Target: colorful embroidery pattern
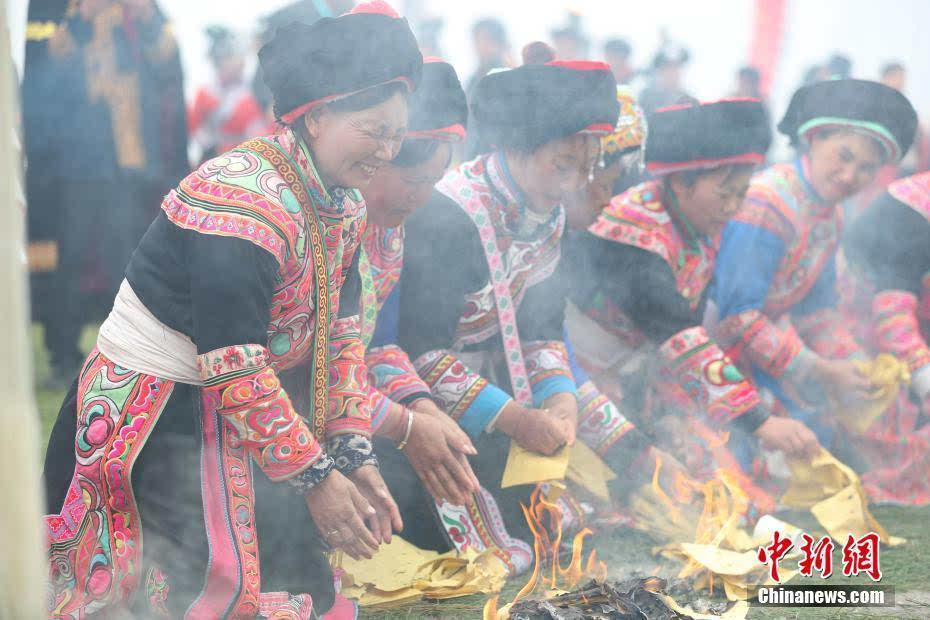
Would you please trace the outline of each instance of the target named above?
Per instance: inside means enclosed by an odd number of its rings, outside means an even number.
[[[722,426],[759,404],[759,396],[753,387],[707,334],[703,327],[698,326],[681,331],[660,346],[659,352],[667,367],[690,398],[715,426]]]
[[[358,265],[361,282],[361,324],[360,329],[363,342],[367,348],[373,334],[376,322],[377,314],[399,279],[403,263],[403,245],[404,227],[383,228],[369,221],[363,234],[359,251]]]
[[[896,199],[912,208],[930,221],[930,171],[893,181],[888,188],[888,193]]]
[[[861,349],[852,334],[847,328],[844,319],[836,308],[823,308],[809,314],[801,316],[793,316],[791,319],[804,343],[810,349],[822,357],[829,359],[847,359]]]
[[[149,612],[156,617],[170,618],[170,614],[166,605],[170,589],[166,575],[158,567],[154,567],[149,570],[145,588],[145,593],[149,606]]]
[[[593,382],[589,381],[578,387],[578,437],[603,457],[618,440],[635,427],[604,394],[599,391]]]
[[[254,509],[254,493],[248,447],[239,441],[241,431],[234,424],[226,423],[220,414],[224,393],[223,389],[202,389],[201,393],[202,425],[201,483],[203,488],[204,519],[211,561],[208,565],[203,589],[188,611],[190,617],[253,617],[257,613],[260,594],[260,567]],[[310,434],[302,423],[292,425],[292,429],[303,427],[303,434],[312,441]]]
[[[204,398],[209,399],[215,410],[233,431],[232,441],[247,450],[255,461],[274,482],[291,478],[310,466],[322,456],[322,448],[294,409],[273,368],[243,364],[239,360],[264,360],[264,354],[251,352],[247,346],[225,348],[200,356],[201,368],[209,368],[204,375]],[[232,359],[232,368],[223,374],[213,375],[213,369]],[[252,344],[253,350],[263,349]]]
[[[547,379],[554,377],[564,377],[574,382],[566,348],[563,342],[557,341],[535,341],[522,344],[527,371],[531,385],[534,387]]]
[[[61,512],[44,518],[49,546],[49,615],[58,618],[80,618],[107,609],[122,609],[133,597],[141,582],[142,533],[140,517],[130,482],[133,467],[173,390],[174,383],[119,367],[95,350],[88,358],[79,377],[75,472]]]
[[[521,574],[532,566],[534,555],[531,547],[521,540],[511,537],[507,531],[498,506],[492,495],[482,487],[472,498],[466,506],[455,506],[446,502],[436,505],[440,521],[456,549],[461,552],[470,548],[480,553],[489,549],[506,564],[512,577]]]
[[[436,187],[462,207],[470,216],[478,229],[489,266],[490,280],[484,288],[466,296],[465,310],[457,328],[456,346],[481,343],[500,332],[503,326],[515,323],[515,308],[519,306],[527,289],[553,273],[560,257],[560,241],[564,225],[564,214],[561,209],[530,239],[516,238],[511,227],[517,211],[515,200],[509,191],[497,155],[488,155],[464,164],[448,174]],[[514,325],[506,328],[506,338],[513,346],[520,341]],[[516,367],[510,377],[524,375]],[[512,353],[517,349],[504,347]],[[500,307],[507,296],[506,306]],[[502,200],[512,201],[503,205]],[[508,368],[511,361],[508,353]],[[505,315],[502,321],[500,313]]]
[[[466,365],[453,355],[442,350],[426,352],[415,360],[414,364],[440,407],[454,419],[459,419],[469,408],[488,383],[484,378],[469,369]]]
[[[313,617],[312,612],[313,605],[311,597],[307,594],[291,595],[286,592],[274,592],[270,593],[261,593],[259,601],[258,618],[273,620],[301,620]]]
[[[340,319],[333,323],[329,362],[330,393],[328,422],[326,427],[327,437],[348,433],[370,436],[371,425],[369,405],[370,401],[367,389],[367,369],[365,365],[365,351],[358,332],[358,316],[353,316]]]
[[[269,350],[275,358],[300,351],[300,359],[308,348],[307,339],[312,327],[311,374],[313,406],[309,413],[313,433],[318,442],[324,436],[329,393],[328,365],[330,317],[337,315],[338,300],[331,299],[331,275],[328,266],[336,264],[332,255],[341,251],[341,240],[332,239],[337,226],[326,229],[325,246],[321,226],[319,207],[332,205],[311,164],[303,168],[314,173],[302,175],[294,162],[287,158],[280,145],[260,140],[254,140],[243,145],[263,155],[293,192],[305,224],[304,236],[310,241],[311,255],[302,254],[303,261],[296,267],[300,278],[293,280],[285,279],[285,287],[273,296],[269,332],[274,328],[277,332],[269,337]],[[314,285],[313,285],[315,316],[305,313],[310,296],[307,288],[296,286],[297,282],[311,283],[306,275],[309,269],[307,258],[312,262]],[[291,152],[304,152],[292,143]],[[302,292],[296,300],[291,298],[294,292]],[[300,339],[295,341],[295,327]],[[339,211],[334,205],[331,210]]]
[[[729,316],[721,321],[717,329],[717,335],[720,341],[736,359],[743,360],[744,354],[748,361],[758,366],[765,372],[776,378],[782,378],[791,363],[801,351],[804,345],[792,325],[786,324],[780,328],[773,323],[771,319],[758,310],[752,310]]]
[[[875,341],[880,351],[890,353],[907,363],[909,370],[914,373],[930,364],[930,350],[920,331],[916,315],[917,299],[912,293],[904,291],[883,291],[874,297],[872,309]]]
[[[663,204],[663,193],[660,181],[648,181],[614,198],[597,219],[589,228],[589,232],[599,237],[635,247],[657,254],[669,264],[675,276],[678,292],[688,300],[693,310],[697,308],[705,289],[711,280],[716,256],[716,249],[707,239],[694,239],[699,251],[691,251],[689,242],[683,238],[670,211]]]
[[[369,374],[369,379],[373,386],[391,400],[398,403],[406,403],[421,397],[428,397],[430,393],[430,388],[420,376],[406,353],[396,345],[387,345],[366,351],[366,363]]]
[[[746,206],[733,219],[768,230],[778,236],[785,243],[785,253],[774,277],[766,300],[765,313],[777,319],[806,296],[820,276],[824,266],[837,249],[842,230],[842,211],[833,205],[822,202],[813,192],[802,174],[803,161],[774,165],[756,175],[753,179],[746,197]]]

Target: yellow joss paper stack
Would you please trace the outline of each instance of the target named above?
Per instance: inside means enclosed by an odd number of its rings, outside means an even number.
[[[490,552],[479,553],[469,549],[463,553],[452,551],[443,554],[418,548],[396,535],[389,544],[383,545],[370,560],[354,560],[345,556],[341,559],[342,577],[342,595],[347,598],[357,600],[360,606],[382,609],[404,606],[422,598],[437,599],[453,598],[483,592],[498,592],[503,586],[507,577],[507,569],[503,562]]]

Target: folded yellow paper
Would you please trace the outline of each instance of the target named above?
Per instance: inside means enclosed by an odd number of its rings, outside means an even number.
[[[571,448],[566,446],[559,450],[555,455],[549,456],[527,450],[512,441],[501,483],[502,488],[548,481],[553,480],[561,480],[565,478],[571,453]]]
[[[802,459],[792,458],[788,460],[791,476],[788,489],[780,500],[783,505],[793,508],[809,508],[819,502],[840,492],[857,480],[856,474],[848,467],[823,448],[820,453],[809,462]]]
[[[901,387],[909,385],[910,375],[906,364],[890,354],[882,353],[870,361],[858,360],[854,362],[858,369],[868,378],[873,389],[869,395],[868,401],[857,407],[845,408],[837,412],[839,421],[852,433],[861,435],[882,415],[895,399]]]
[[[870,532],[876,532],[883,542],[893,546],[905,543],[904,539],[891,536],[869,511],[867,499],[857,474],[827,451],[823,449],[810,463],[799,459],[789,459],[789,466],[792,472],[792,478],[788,490],[781,500],[784,505],[797,508],[809,508],[817,520],[833,539],[844,543],[849,534],[859,537]]]
[[[607,464],[589,447],[583,441],[576,441],[571,448],[571,453],[566,474],[568,480],[584,488],[600,499],[606,502],[610,499],[609,495],[608,482],[617,477]]]

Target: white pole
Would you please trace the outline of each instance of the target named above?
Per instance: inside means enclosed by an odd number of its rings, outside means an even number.
[[[20,147],[15,131],[19,128],[17,81],[12,71],[6,0],[0,0],[0,115],[0,338],[7,353],[0,357],[0,473],[0,495],[3,505],[0,515],[0,619],[32,619],[46,616],[43,603],[47,567],[41,536],[42,497],[40,487],[38,422],[33,390],[33,374],[29,333],[26,270],[24,255],[25,222]]]

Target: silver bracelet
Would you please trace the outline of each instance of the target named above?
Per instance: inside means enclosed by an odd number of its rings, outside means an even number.
[[[402,451],[406,446],[408,442],[410,436],[413,423],[413,419],[414,415],[412,410],[408,409],[404,409],[407,413],[407,423],[405,433],[403,438],[396,446],[397,449]]]

